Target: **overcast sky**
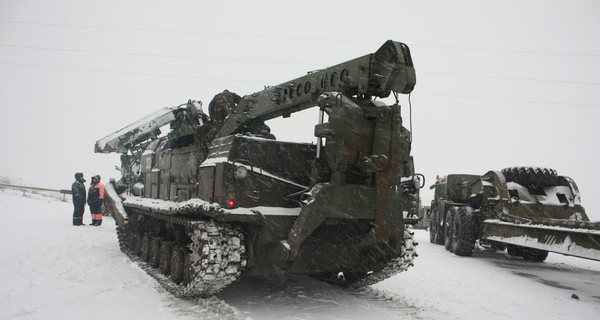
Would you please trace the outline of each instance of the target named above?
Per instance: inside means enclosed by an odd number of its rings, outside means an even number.
[[[417,84],[412,96],[413,153],[416,169],[427,177],[429,187],[437,176],[452,173],[482,173],[511,166],[539,166],[555,168],[560,174],[572,177],[580,186],[583,204],[594,221],[600,219],[599,206],[595,198],[599,193],[600,129],[596,124],[600,118],[600,1],[532,1],[293,1],[65,1],[0,0],[0,175],[17,175],[42,187],[69,188],[75,171],[117,178],[118,155],[93,154],[95,141],[161,108],[185,103],[189,99],[201,100],[206,107],[215,94],[227,89],[243,96],[303,75],[308,71],[334,65],[375,51],[389,38],[409,45],[417,73]],[[270,123],[278,139],[311,141],[316,115],[312,113]],[[406,127],[410,117],[406,95],[401,100]],[[423,189],[424,203],[431,201],[431,190]]]

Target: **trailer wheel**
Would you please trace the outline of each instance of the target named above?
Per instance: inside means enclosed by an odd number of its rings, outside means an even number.
[[[523,259],[527,261],[536,262],[544,262],[548,255],[548,251],[530,248],[523,248],[522,251]]]
[[[511,245],[507,245],[507,251],[510,256],[512,256],[519,257],[523,255],[523,248],[518,246]]]
[[[452,207],[446,212],[445,216],[443,229],[444,233],[444,245],[447,251],[453,252],[452,251],[452,222],[454,214],[455,208],[456,207]]]
[[[452,250],[456,255],[463,256],[471,256],[472,254],[475,242],[475,223],[473,213],[473,209],[468,206],[463,207],[458,207],[455,212],[454,217],[452,220],[451,244]]]
[[[502,243],[496,242],[491,242],[491,248],[496,251],[502,251],[506,250],[506,245]]]

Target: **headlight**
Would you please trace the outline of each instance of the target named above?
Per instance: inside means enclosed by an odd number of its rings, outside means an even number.
[[[240,166],[235,169],[235,177],[240,180],[246,178],[248,174],[248,170],[246,167]]]

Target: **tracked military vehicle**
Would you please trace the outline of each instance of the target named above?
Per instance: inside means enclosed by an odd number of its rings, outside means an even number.
[[[557,170],[535,167],[511,167],[498,171],[490,171],[483,175],[461,174],[451,174],[438,179],[431,187],[435,192],[431,205],[430,242],[444,245],[447,250],[461,256],[470,256],[476,247],[487,250],[507,250],[508,255],[522,257],[526,260],[536,262],[544,261],[550,252],[596,260],[600,261],[600,222],[590,222],[585,210],[581,203],[579,190],[574,180],[566,176],[558,175]]]
[[[310,275],[334,282],[359,286],[374,283],[406,269],[413,264],[416,244],[407,228],[417,208],[422,176],[415,173],[411,150],[411,134],[403,125],[397,94],[410,94],[415,84],[415,72],[409,49],[404,43],[388,41],[377,52],[244,96],[227,91],[216,95],[209,104],[207,116],[198,101],[191,101],[176,107],[164,108],[96,142],[95,151],[100,153],[121,152],[122,178],[107,186],[109,209],[118,222],[117,233],[123,251],[142,263],[145,269],[173,293],[180,296],[204,296],[213,294],[241,276],[256,276],[276,274],[297,274]],[[313,126],[318,143],[299,143],[274,140],[264,122],[277,117],[289,117],[292,113],[312,107],[320,109],[320,122]],[[376,99],[392,95],[396,95],[396,104],[388,105]],[[169,125],[169,134],[161,136],[159,128]]]

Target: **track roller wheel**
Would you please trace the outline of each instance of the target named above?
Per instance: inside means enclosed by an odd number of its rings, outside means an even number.
[[[177,284],[181,283],[183,279],[184,260],[184,256],[183,249],[178,247],[174,247],[171,253],[170,268],[170,276],[172,281]]]
[[[130,233],[126,235],[126,248],[132,251],[132,253],[135,249],[135,234]]]
[[[151,238],[149,234],[145,232],[142,236],[141,241],[140,253],[140,257],[144,262],[148,262],[150,258],[150,246]]]
[[[121,227],[117,226],[116,229],[119,245],[121,249],[122,250],[127,249],[129,244],[128,241],[128,237],[126,231]]]
[[[161,239],[158,237],[153,237],[151,238],[150,247],[150,256],[149,261],[150,265],[154,268],[158,268],[159,267],[160,257],[160,249]]]
[[[185,254],[184,258],[183,279],[183,285],[186,285],[193,281],[196,276],[196,271],[195,273],[193,266],[192,268],[192,263],[191,258],[189,254]]]
[[[135,255],[139,256],[141,255],[142,243],[142,235],[137,233],[133,235],[133,250]]]
[[[170,273],[170,264],[172,247],[170,242],[166,241],[162,241],[160,245],[159,260],[159,270],[160,270],[162,274],[167,275]]]

